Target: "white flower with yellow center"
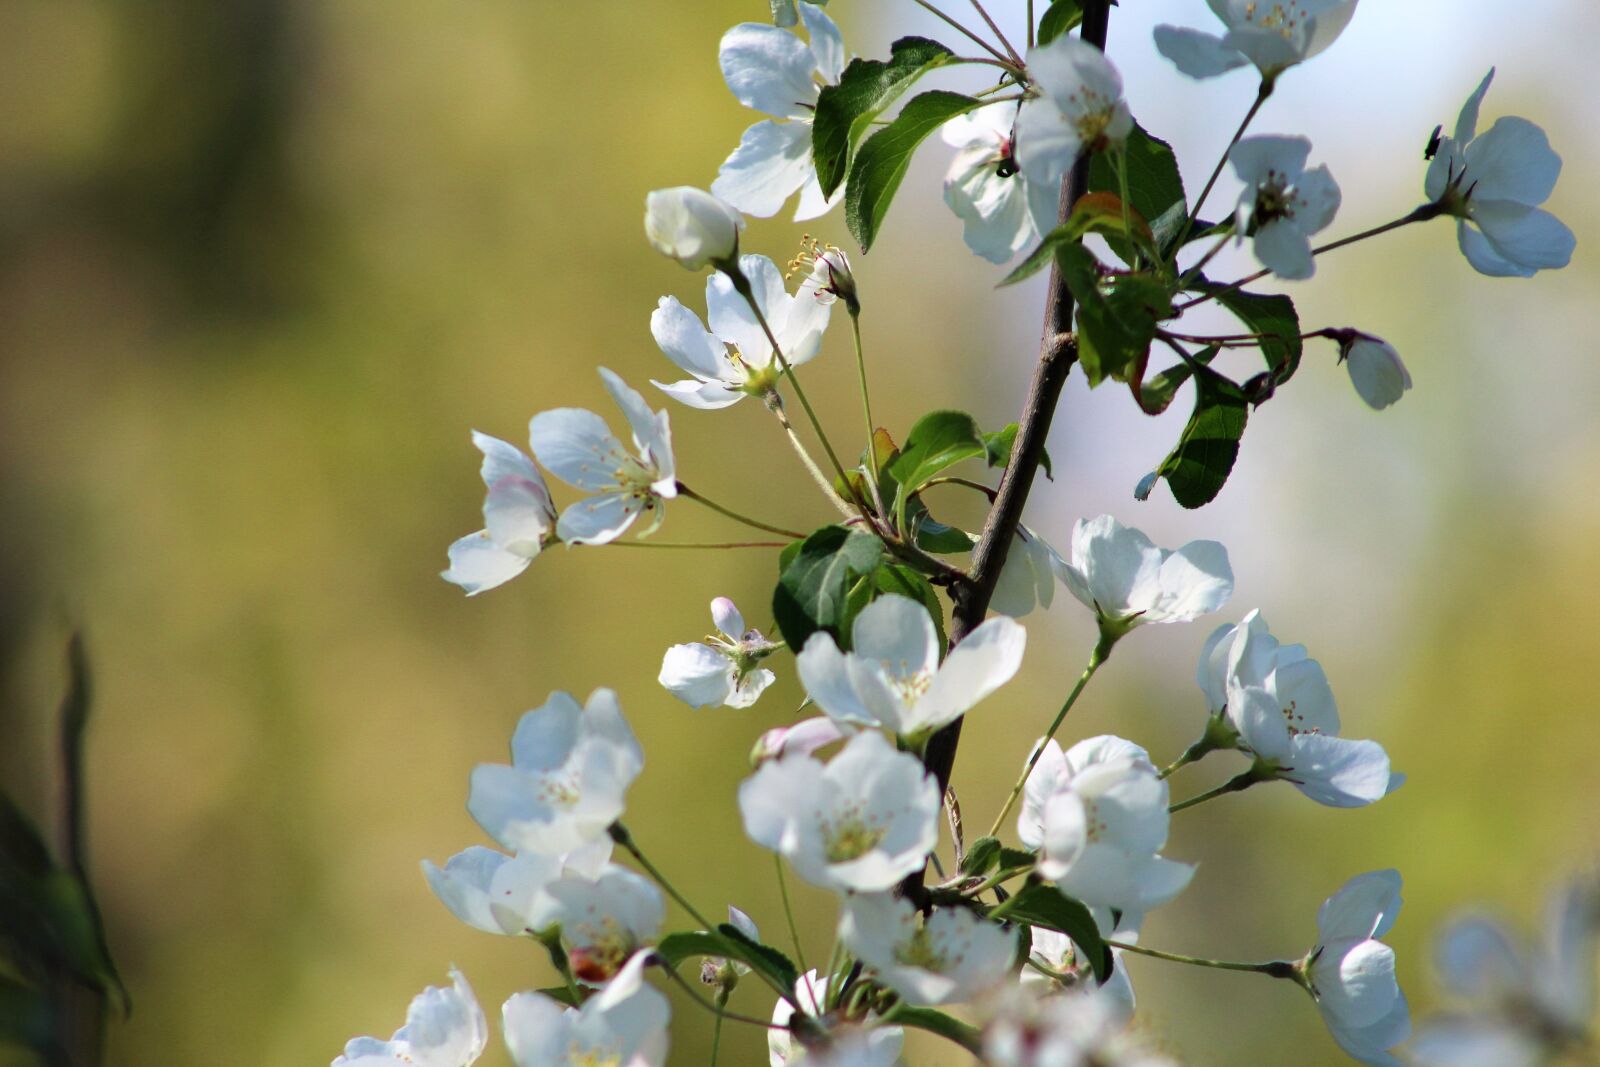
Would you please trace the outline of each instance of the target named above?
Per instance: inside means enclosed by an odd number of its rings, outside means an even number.
[[[447,551],[450,565],[441,577],[461,587],[470,596],[495,588],[521,573],[550,541],[558,518],[545,481],[533,462],[512,444],[474,430],[472,440],[483,455],[480,473],[488,491],[483,506],[485,529],[456,540]]]
[[[623,814],[625,791],[643,767],[643,753],[623,716],[614,692],[598,688],[583,707],[567,692],[554,692],[542,707],[526,713],[519,722],[511,742],[512,764],[481,764],[472,771],[467,809],[487,833],[506,848],[546,854],[570,852],[603,838],[609,826]]]
[[[1113,949],[1114,970],[1103,985],[1095,978],[1092,966],[1068,935],[1039,926],[1031,926],[1029,963],[1020,970],[1022,985],[1034,987],[1047,994],[1063,991],[1082,993],[1101,990],[1107,1001],[1123,1009],[1125,1018],[1131,1018],[1136,1007],[1136,999],[1127,969],[1122,965],[1123,949]],[[1112,935],[1118,941],[1137,942],[1138,932],[1117,928]]]
[[[837,1014],[828,1012],[826,1005],[828,979],[811,969],[795,982],[792,999],[779,999],[773,1010],[772,1027],[768,1029],[769,1067],[793,1067],[802,1062],[821,1067],[833,1062],[827,1051],[809,1052],[794,1035],[791,1025],[796,1009],[812,1020],[815,1029],[828,1031],[835,1045],[842,1046],[851,1058],[852,1067],[890,1067],[898,1061],[904,1042],[904,1030],[894,1026],[872,1026],[866,1030],[838,1026]]]
[[[619,865],[609,864],[593,878],[577,872],[566,873],[546,886],[534,909],[532,926],[539,930],[558,929],[574,976],[586,983],[599,986],[614,977],[637,949],[651,942],[657,937],[665,914],[660,893],[651,881]]]
[[[1394,950],[1378,940],[1392,928],[1401,905],[1401,876],[1393,869],[1358,875],[1322,904],[1317,917],[1318,941],[1307,957],[1310,991],[1331,1034],[1342,1049],[1357,1060],[1380,1067],[1399,1067],[1400,1061],[1388,1051],[1405,1040],[1411,1031],[1407,1001],[1396,979]]]
[[[1139,748],[1118,738],[1100,737],[1081,743],[1065,754],[1055,755],[1049,742],[1029,778],[1024,806],[1017,823],[1018,836],[1027,847],[1040,851],[1036,869],[1042,877],[1056,882],[1062,892],[1090,906],[1138,914],[1170,901],[1188,884],[1195,868],[1156,855],[1165,844],[1170,823],[1168,786]]]
[[[609,393],[622,410],[632,430],[634,453],[628,452],[599,415],[580,409],[557,409],[536,414],[529,423],[530,443],[537,459],[546,469],[571,485],[596,494],[566,507],[556,524],[557,535],[568,544],[605,544],[623,535],[641,515],[648,517],[640,537],[653,533],[663,519],[663,502],[678,495],[669,423],[665,411],[652,413],[640,395],[612,372],[603,367],[598,370]]]
[[[343,1054],[332,1061],[333,1067],[467,1067],[479,1058],[487,1044],[487,1023],[470,986],[460,972],[453,969],[449,972],[453,984],[449,988],[430,987],[413,999],[407,1014],[406,1024],[387,1041],[371,1037],[358,1037],[348,1042]]]
[[[991,105],[954,118],[941,127],[941,139],[958,150],[944,179],[944,200],[963,224],[963,238],[970,250],[993,263],[1002,263],[1036,242],[1056,225],[1060,183],[1033,183],[1021,171],[1015,152],[1015,109]]]
[[[1101,50],[1071,35],[1063,35],[1046,45],[1028,51],[1027,68],[1035,93],[1022,103],[1015,122],[1015,157],[1029,183],[1043,190],[1058,188],[1060,181],[1080,157],[1109,143],[1121,143],[1133,129],[1133,118],[1122,96],[1122,78]]]
[[[785,857],[801,877],[817,886],[841,892],[882,892],[922,866],[936,842],[940,799],[938,787],[916,757],[897,750],[877,732],[865,732],[853,737],[827,765],[806,755],[791,755],[766,763],[739,787],[739,802],[746,832],[755,842]]]
[[[923,920],[912,903],[888,893],[856,894],[848,899],[840,919],[839,936],[848,949],[910,1005],[930,1006],[973,1001],[1006,980],[1015,951],[1014,937],[999,925],[961,907],[937,908]]]
[[[707,636],[704,643],[689,643],[672,646],[665,653],[658,679],[659,683],[680,700],[695,708],[720,705],[741,708],[751,706],[775,679],[774,672],[756,665],[782,646],[766,639],[759,630],[747,629],[742,615],[730,599],[720,596],[711,602],[712,617],[718,633]]]
[[[1027,632],[1009,617],[987,619],[951,650],[940,664],[938,636],[926,606],[910,598],[892,594],[881,597],[859,613],[852,626],[852,651],[842,652],[829,634],[820,632],[811,636],[796,660],[797,671],[810,697],[825,713],[842,723],[881,726],[903,737],[920,737],[955,720],[1014,676],[1021,663]]]
[[[1209,78],[1252,63],[1269,83],[1285,70],[1323,51],[1340,35],[1354,13],[1358,0],[1207,0],[1210,7],[1227,28],[1221,36],[1169,25],[1157,26],[1153,32],[1157,49],[1183,73],[1197,79]]]
[[[1250,235],[1254,253],[1260,262],[1279,277],[1295,281],[1312,277],[1316,268],[1309,238],[1332,222],[1342,196],[1326,165],[1306,169],[1311,143],[1303,137],[1259,136],[1242,139],[1230,150],[1229,158],[1244,187],[1235,212],[1239,241]]]
[[[696,315],[671,296],[662,297],[651,319],[652,336],[665,355],[693,377],[676,383],[651,382],[659,389],[688,406],[705,410],[725,408],[748,396],[770,392],[782,373],[771,342],[744,297],[735,290],[727,275],[719,272],[707,278],[706,299],[709,332]],[[830,304],[802,291],[791,295],[777,266],[764,255],[741,256],[739,264],[786,361],[793,367],[810,361],[818,353],[830,316]]]
[[[667,998],[642,980],[650,953],[638,952],[604,988],[585,1002],[581,1008],[566,1008],[549,996],[533,992],[515,994],[504,1003],[502,1011],[504,1037],[516,1067],[663,1067],[667,1057],[670,1008]]]
[[[1233,576],[1225,548],[1214,541],[1192,541],[1175,550],[1158,548],[1139,530],[1124,526],[1108,514],[1092,520],[1078,520],[1073,530],[1070,559],[1062,562],[1058,576],[1079,601],[1096,612],[1103,634],[1115,640],[1139,625],[1188,621],[1219,609],[1233,592]]]

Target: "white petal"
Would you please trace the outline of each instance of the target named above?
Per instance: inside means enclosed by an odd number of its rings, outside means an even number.
[[[812,77],[816,61],[812,51],[797,35],[773,26],[756,23],[743,23],[729,30],[721,39],[719,61],[725,80],[736,99],[748,107],[780,118],[807,118],[817,96],[818,88]]]
[[[841,183],[830,197],[825,198],[822,194],[819,180],[813,170],[802,188],[793,219],[798,222],[816,219],[828,213],[843,200],[846,190],[845,184]]]
[[[1570,229],[1548,212],[1507,201],[1477,201],[1471,205],[1471,217],[1478,225],[1498,255],[1531,273],[1541,269],[1561,268],[1569,264],[1575,245],[1575,238]]]
[[[1305,137],[1262,135],[1244,138],[1231,149],[1228,158],[1242,182],[1249,186],[1260,186],[1273,177],[1284,183],[1295,183],[1303,172],[1311,149],[1311,142]]]
[[[881,597],[862,610],[855,619],[852,630],[853,655],[878,663],[891,677],[905,677],[932,671],[937,667],[939,650],[937,634],[927,608],[919,602],[898,594],[890,594]]]
[[[771,345],[744,297],[739,295],[725,275],[719,272],[708,278],[706,294],[709,325],[718,338],[737,346],[748,366],[760,369],[772,364]],[[789,298],[781,273],[768,257],[756,255],[740,256],[740,267],[748,279],[757,304],[771,326]]]
[[[450,858],[443,869],[425,860],[422,867],[430,888],[451,913],[462,922],[487,933],[500,934],[505,933],[489,909],[488,889],[495,873],[511,858],[495,850],[479,846],[473,846]]]
[[[1397,870],[1389,869],[1362,874],[1351,879],[1323,904],[1319,910],[1317,922],[1320,942],[1325,944],[1337,940],[1357,941],[1381,937],[1392,927],[1401,905],[1401,877]]]
[[[746,630],[744,618],[732,600],[726,597],[717,597],[711,601],[710,609],[714,625],[727,637],[736,641],[742,639]]]
[[[1373,803],[1387,795],[1391,776],[1389,757],[1380,744],[1369,740],[1354,740],[1318,734],[1301,734],[1296,737],[1287,760],[1287,777],[1307,796],[1318,803],[1337,808],[1353,808]]]
[[[846,655],[840,651],[830,635],[820,632],[811,636],[796,659],[796,668],[803,686],[814,703],[836,721],[877,726],[877,719],[856,694],[849,675]]]
[[[732,690],[732,663],[725,654],[705,644],[691,643],[672,646],[665,653],[658,678],[659,683],[680,700],[697,709],[724,704]]]
[[[638,392],[630,387],[615,373],[604,367],[598,367],[598,371],[607,390],[623,413],[631,428],[636,447],[666,475],[672,471],[672,458],[669,427],[664,413],[654,413]]]
[[[1158,51],[1182,72],[1192,78],[1201,79],[1214,77],[1246,64],[1250,61],[1235,48],[1225,44],[1221,38],[1192,29],[1168,25],[1157,25],[1152,33]]]
[[[606,489],[615,484],[616,472],[627,457],[625,450],[600,416],[586,410],[569,408],[540,412],[530,420],[529,433],[532,450],[542,465],[561,479],[578,488],[590,491]]]
[[[543,489],[545,483],[537,468],[519,449],[505,441],[477,431],[472,431],[472,441],[484,456],[479,473],[486,486],[491,487],[507,478],[528,481]]]
[[[566,1063],[571,1027],[580,1013],[566,1008],[550,997],[540,993],[525,992],[513,995],[502,1005],[502,1026],[505,1041],[516,1067],[555,1067]]]
[[[1485,275],[1493,277],[1532,277],[1536,272],[1534,268],[1514,262],[1501,253],[1483,233],[1462,219],[1457,226],[1458,244],[1463,254],[1473,268]]]
[[[700,410],[719,410],[733,405],[746,397],[745,393],[718,382],[703,382],[697,379],[687,379],[674,383],[664,383],[652,379],[651,384],[674,399],[692,408]]]
[[[1464,156],[1467,169],[1466,186],[1472,189],[1472,197],[1490,200],[1509,200],[1532,206],[1543,203],[1553,191],[1561,170],[1561,159],[1551,148],[1545,132],[1531,121],[1517,117],[1502,117],[1487,131],[1466,146]]]
[[[557,533],[561,540],[569,544],[604,545],[621,536],[634,523],[645,503],[636,493],[604,493],[574,503],[563,511],[557,525]]]
[[[1395,958],[1392,948],[1375,940],[1366,940],[1349,947],[1342,955],[1331,959],[1327,953],[1313,965],[1313,978],[1319,992],[1319,1008],[1343,1025],[1357,1030],[1385,1018],[1400,993],[1395,973]]]
[[[1356,339],[1346,352],[1346,366],[1353,385],[1361,399],[1375,410],[1380,410],[1398,401],[1404,393],[1412,387],[1411,377],[1398,353],[1391,345],[1371,338]]]
[[[762,218],[774,216],[792,195],[816,175],[811,154],[811,126],[797,121],[781,124],[768,120],[747,127],[739,144],[721,166],[710,188],[713,194],[747,214]]]
[[[1304,172],[1294,183],[1294,197],[1296,202],[1294,214],[1295,222],[1307,234],[1317,233],[1331,223],[1341,202],[1340,190],[1326,165],[1320,165]]]
[[[1433,1021],[1420,1031],[1409,1047],[1409,1060],[1418,1067],[1536,1067],[1544,1058],[1544,1051],[1538,1041],[1496,1019],[1451,1017]]]
[[[704,327],[699,318],[680,303],[675,297],[663,296],[651,317],[651,333],[659,348],[678,367],[703,380],[736,381],[735,372],[720,341]]]
[[[758,669],[747,672],[739,681],[725,701],[726,707],[741,708],[752,706],[766,689],[775,681],[776,677],[772,671],[765,669]]]
[[[1028,194],[1031,183],[1019,173],[1003,178],[997,171],[996,153],[990,148],[978,148],[958,155],[947,175],[944,185],[944,200],[963,224],[963,240],[973,252],[993,263],[1004,263],[1037,238],[1031,214]]]
[[[1257,259],[1277,276],[1286,280],[1306,280],[1315,274],[1315,263],[1309,238],[1290,218],[1275,218],[1262,225],[1254,235],[1253,250]]]
[[[555,516],[549,495],[542,485],[520,478],[503,478],[489,489],[483,508],[487,532],[496,543],[508,551],[531,560],[541,552],[544,539],[554,524]]]
[[[1390,1011],[1384,1018],[1366,1027],[1356,1028],[1343,1025],[1328,1015],[1324,1015],[1330,1034],[1347,1054],[1364,1063],[1379,1067],[1402,1067],[1402,1061],[1385,1050],[1392,1048],[1404,1042],[1410,1033],[1409,1009],[1405,996],[1401,991]]]
[[[1219,610],[1227,602],[1233,590],[1234,579],[1225,547],[1216,541],[1198,540],[1188,543],[1171,553],[1162,561],[1159,568],[1160,598],[1157,611],[1151,611],[1152,615],[1159,614],[1162,621],[1188,621]]]
[[[386,1043],[373,1038],[357,1038],[348,1043],[344,1055],[333,1060],[333,1067],[384,1067],[403,1063],[426,1067],[466,1067],[480,1056],[487,1042],[487,1023],[470,987],[460,972],[451,969],[452,986],[448,988],[430,987],[411,1001],[405,1025]]]
[[[470,596],[495,588],[522,573],[532,561],[530,557],[509,552],[496,544],[485,529],[458,539],[449,547],[448,555],[450,566],[440,574],[446,580],[458,585]]]
[[[827,84],[837,84],[841,78],[845,64],[845,49],[841,33],[832,19],[818,5],[801,2],[799,6],[799,13],[807,29],[817,72]]]
[[[1046,185],[1057,183],[1071,168],[1085,148],[1076,126],[1047,95],[1025,100],[1018,113],[1015,125],[1015,158],[1027,180],[1031,183]]]
[[[1459,114],[1453,138],[1461,145],[1465,145],[1475,138],[1481,104],[1495,76],[1495,69],[1491,68],[1465,102]]]
[[[1020,667],[1026,644],[1026,630],[1012,619],[1002,616],[987,620],[951,649],[928,690],[916,705],[916,715],[924,722],[941,726],[953,721],[1011,679]]]
[[[1528,969],[1505,929],[1497,922],[1476,915],[1453,922],[1435,942],[1435,959],[1441,980],[1451,992],[1466,998],[1488,1001],[1515,998],[1529,983]]]

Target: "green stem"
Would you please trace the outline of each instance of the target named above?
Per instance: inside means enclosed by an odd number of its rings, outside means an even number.
[[[665,877],[645,856],[635,843],[630,833],[619,820],[609,828],[610,835],[614,842],[623,847],[634,859],[688,915],[706,931],[713,931],[717,928],[699,912]]]
[[[1138,247],[1133,238],[1133,229],[1131,223],[1129,196],[1130,198],[1127,170],[1127,149],[1125,141],[1114,155],[1115,168],[1118,174],[1123,230],[1129,245],[1137,258]],[[1138,263],[1131,263],[1130,266],[1137,268]]]
[[[720,1008],[707,999],[671,967],[663,965],[662,970],[694,1001],[702,1007],[723,1019],[750,1024],[767,1029],[786,1029],[785,1026],[774,1024],[769,1020],[765,1020]]]
[[[1407,215],[1375,227],[1312,249],[1312,255],[1316,256],[1399,228],[1412,223],[1431,220],[1443,213],[1437,204],[1430,203],[1422,205]],[[1174,306],[1176,313],[1228,294],[1271,274],[1271,270],[1263,269],[1220,288]]]
[[[1246,789],[1261,781],[1265,780],[1253,768],[1212,789],[1169,806],[1169,814],[1173,814],[1187,809],[1220,796]]]
[[[1087,665],[1052,722],[1043,739],[1039,742],[990,829],[989,836],[997,836],[1003,822],[1025,787],[1027,779],[1041,757],[1046,745],[1052,738],[1094,674],[1109,654],[1110,646],[1103,637],[1092,653]]]
[[[875,435],[876,424],[872,412],[870,393],[858,312],[851,312],[852,334],[859,379],[867,439],[867,450],[869,461],[867,474],[874,496],[878,495],[877,482],[879,463]]]
[[[856,513],[838,494],[824,473],[816,463],[795,431],[785,412],[781,397],[774,389],[765,396],[766,405],[773,413],[784,430],[797,455],[815,483],[832,505],[848,518],[853,518]]]
[[[718,1061],[724,1016],[725,1008],[717,1014],[714,1025],[712,1045],[710,1057],[710,1067],[716,1067]]]
[[[1035,47],[1036,41],[1035,16],[1034,0],[1027,0],[1026,5],[1027,37],[1027,47],[1031,49]]]
[[[803,533],[768,524],[737,513],[699,494],[680,481],[676,484],[678,494],[701,504],[729,518],[753,528],[787,537],[793,540],[803,539],[806,535]]]
[[[985,494],[991,502],[996,498],[998,490],[977,481],[956,476],[941,476],[931,479],[925,483],[924,488],[945,484],[962,486],[979,491]]]
[[[1295,963],[1288,961],[1273,961],[1261,963],[1222,961],[1156,950],[1129,943],[1112,940],[1107,940],[1109,946],[1123,951],[1168,961],[1210,968],[1266,974],[1272,977],[1294,979]]]
[[[1011,58],[997,49],[971,30],[935,6],[927,0],[912,0],[917,4],[949,25],[988,52],[995,58],[1010,66],[1014,63]]]
[[[1204,204],[1224,169],[1232,149],[1239,142],[1264,103],[1270,96],[1274,87],[1274,80],[1263,78],[1255,99],[1216,164],[1177,237],[1172,247],[1175,257],[1199,217]]]
[[[1020,66],[1023,62],[1022,58],[1008,40],[984,7],[981,0],[969,0],[970,4],[980,16],[998,41],[1014,62]]]
[[[622,541],[611,542],[613,546],[660,549],[730,549],[753,548],[785,548],[789,542],[769,541],[731,542],[692,542]]]
[[[966,895],[973,898],[1014,878],[1027,873],[1033,868],[1030,866],[1005,869],[997,872],[979,885],[968,891]]]
[[[785,916],[798,963],[802,974],[809,972],[809,967],[805,958],[792,908],[781,856],[774,854],[776,873]]]

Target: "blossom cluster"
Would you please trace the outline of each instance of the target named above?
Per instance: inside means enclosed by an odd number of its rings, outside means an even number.
[[[1329,677],[1303,645],[1283,643],[1254,609],[1193,640],[1198,737],[1167,761],[1121,735],[1058,741],[1066,717],[1118,645],[1145,626],[1189,624],[1227,609],[1235,581],[1226,549],[1206,539],[1167,549],[1109,514],[1076,522],[1063,553],[1020,517],[1037,467],[1049,467],[1037,415],[988,433],[963,411],[932,411],[899,436],[873,422],[861,327],[864,291],[845,252],[810,238],[788,267],[742,248],[745,215],[773,216],[798,193],[797,219],[820,218],[841,202],[863,251],[872,244],[916,145],[936,130],[955,152],[943,189],[971,251],[1023,278],[1048,266],[1076,322],[1066,344],[1092,385],[1126,383],[1141,410],[1156,415],[1192,379],[1197,409],[1178,446],[1136,492],[1141,499],[1163,478],[1186,508],[1208,503],[1225,482],[1247,413],[1288,383],[1310,338],[1333,340],[1362,401],[1381,410],[1412,386],[1395,348],[1353,327],[1302,330],[1290,298],[1246,290],[1258,278],[1311,279],[1320,253],[1403,225],[1452,216],[1466,260],[1486,275],[1528,274],[1567,263],[1572,235],[1543,209],[1561,165],[1536,125],[1508,117],[1477,133],[1486,77],[1450,135],[1431,145],[1424,204],[1391,224],[1317,248],[1340,207],[1340,189],[1305,137],[1246,133],[1280,78],[1332,45],[1355,12],[1355,0],[1209,1],[1221,33],[1158,26],[1155,46],[1189,79],[1255,70],[1256,103],[1192,204],[1167,146],[1137,123],[1104,45],[1105,0],[1052,5],[1022,49],[964,30],[994,58],[964,57],[928,38],[900,38],[887,61],[854,59],[821,4],[773,0],[774,23],[741,23],[721,38],[720,71],[737,102],[766,116],[747,129],[709,187],[660,189],[646,197],[645,234],[656,250],[707,276],[703,313],[666,294],[648,315],[651,337],[683,378],[651,384],[685,408],[710,413],[754,397],[772,414],[834,520],[806,533],[750,518],[680,481],[668,417],[605,367],[598,372],[632,433],[625,445],[597,413],[565,407],[532,415],[527,451],[481,432],[484,528],[451,544],[445,578],[472,596],[505,584],[554,544],[596,547],[659,530],[668,500],[685,499],[779,540],[676,548],[780,548],[769,628],[721,594],[711,601],[712,633],[665,648],[657,680],[682,705],[767,715],[773,686],[799,685],[813,714],[766,729],[734,798],[746,837],[796,877],[835,896],[834,950],[822,968],[803,968],[761,931],[789,927],[795,959],[807,959],[793,921],[759,923],[731,904],[725,924],[708,921],[648,857],[623,820],[645,757],[613,691],[552,695],[516,723],[509,760],[472,771],[465,808],[498,848],[472,846],[423,872],[436,897],[467,926],[543,946],[562,985],[512,996],[501,1008],[505,1041],[518,1067],[662,1067],[668,1051],[669,1003],[651,979],[677,983],[718,1019],[766,1025],[772,1067],[895,1064],[908,1027],[928,1031],[1002,1067],[1167,1063],[1138,1030],[1127,958],[1140,955],[1291,980],[1307,992],[1334,1042],[1360,1062],[1391,1065],[1412,1024],[1386,936],[1401,911],[1401,875],[1390,868],[1357,874],[1323,901],[1304,953],[1255,964],[1204,959],[1150,946],[1145,921],[1206,874],[1173,829],[1185,809],[1275,781],[1332,810],[1371,806],[1403,784],[1379,741],[1345,737]],[[1092,617],[1097,636],[1080,679],[1022,759],[1021,773],[985,836],[967,839],[948,786],[960,726],[1017,677],[1030,653],[1026,617],[1054,606],[1058,584]],[[1544,964],[1519,957],[1482,922],[1450,935],[1445,952],[1463,994],[1499,1005],[1498,1012],[1433,1023],[1416,1044],[1418,1063],[1467,1065],[1459,1049],[1487,1039],[1517,1050],[1587,1016],[1567,985],[1528,976],[1574,970],[1559,939]],[[487,1047],[487,1022],[465,978],[452,970],[450,986],[423,992],[392,1039],[354,1039],[335,1067],[400,1063],[466,1067]],[[859,463],[841,461],[796,373],[819,355],[838,309],[850,316],[867,423]],[[922,73],[970,64],[999,71],[999,84],[970,95],[930,90],[883,117]],[[928,502],[936,485],[981,491],[994,507],[978,532],[937,521]],[[1177,772],[1227,750],[1243,767],[1219,786],[1173,799]],[[1183,308],[1214,299],[1248,329],[1210,337],[1179,332]],[[1227,284],[1203,274],[1218,249],[1248,239],[1263,271]],[[1558,901],[1556,926],[1591,941],[1596,911],[1591,885]],[[1237,383],[1210,365],[1226,347],[1259,348],[1269,370]],[[1230,164],[1243,190],[1221,222],[1200,221],[1211,186]],[[735,989],[760,984],[774,997],[765,1022],[727,1008]],[[558,510],[541,468],[585,495]],[[790,416],[792,398],[827,457],[818,463]],[[1158,342],[1180,361],[1152,377],[1147,362]],[[982,461],[999,486],[950,470]],[[1531,987],[1539,1023],[1511,1005]],[[673,931],[664,893],[694,926]],[[678,972],[693,959],[709,1000]],[[1081,241],[1099,235],[1116,265]]]

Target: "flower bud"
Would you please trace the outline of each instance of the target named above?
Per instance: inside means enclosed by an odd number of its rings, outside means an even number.
[[[1341,357],[1344,361],[1355,389],[1365,403],[1375,410],[1380,410],[1399,400],[1404,392],[1412,387],[1411,377],[1397,351],[1389,344],[1377,338],[1353,332],[1341,347]]]
[[[733,208],[709,193],[694,187],[682,186],[650,192],[646,199],[645,229],[652,246],[661,253],[677,260],[686,268],[699,271],[709,264],[714,266],[733,261],[737,254],[740,230],[745,226],[742,216]]]
[[[832,719],[825,717],[814,717],[790,726],[773,728],[761,735],[751,754],[751,765],[758,767],[765,762],[790,754],[808,755],[848,735]]]

